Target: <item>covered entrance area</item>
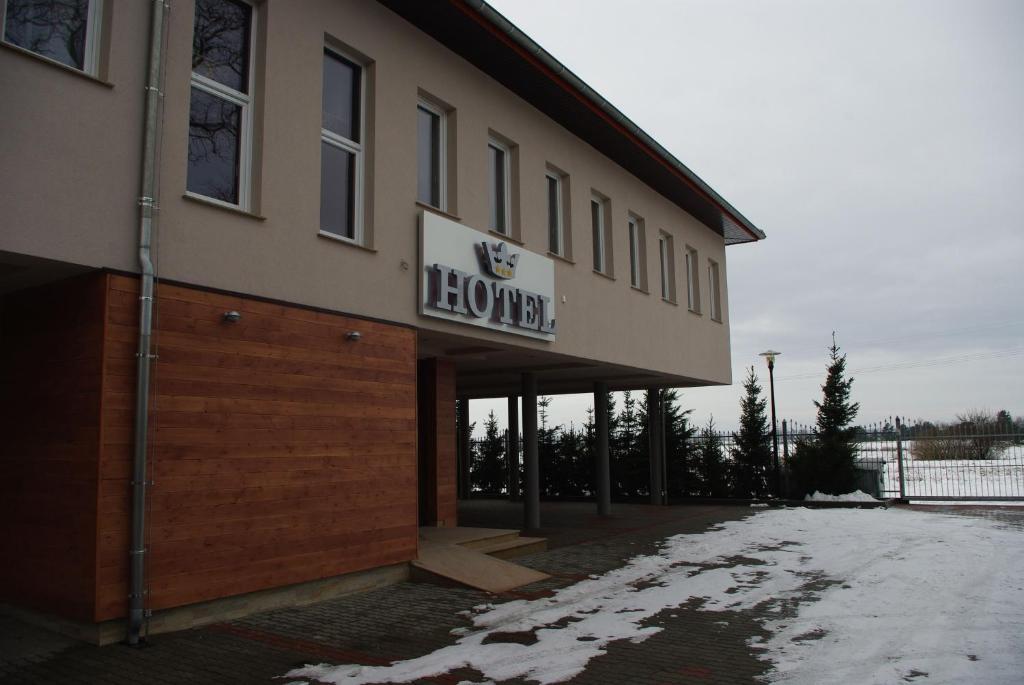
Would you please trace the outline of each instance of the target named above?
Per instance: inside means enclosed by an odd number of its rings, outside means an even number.
[[[420,521],[423,526],[465,525],[470,522],[458,520],[458,503],[472,497],[469,400],[501,398],[507,399],[509,443],[505,454],[522,455],[522,459],[508,459],[508,484],[506,492],[521,511],[521,529],[530,536],[543,527],[540,503],[540,468],[538,450],[538,396],[591,393],[594,407],[595,448],[591,470],[594,514],[606,517],[611,511],[611,481],[609,457],[609,394],[621,390],[646,391],[649,408],[646,430],[649,437],[650,504],[667,503],[665,450],[661,388],[706,385],[698,380],[624,366],[594,362],[547,351],[482,341],[421,329],[418,340],[419,367]]]

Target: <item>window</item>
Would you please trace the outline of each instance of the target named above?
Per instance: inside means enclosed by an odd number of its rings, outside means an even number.
[[[607,262],[606,257],[606,229],[605,204],[603,199],[595,195],[591,200],[591,215],[593,250],[593,267],[595,271],[606,273]]]
[[[252,6],[237,0],[196,0],[195,10],[189,120],[187,192],[248,209],[251,136],[251,68]]]
[[[549,251],[554,254],[566,257],[563,216],[563,187],[562,178],[553,172],[548,172],[546,176],[547,194],[547,216],[549,236]]]
[[[712,260],[709,260],[709,278],[710,316],[713,321],[722,321],[721,302],[720,279],[719,264]]]
[[[492,138],[488,144],[488,181],[489,203],[489,228],[499,233],[508,235],[510,223],[509,198],[510,194],[510,151],[508,147]]]
[[[322,123],[321,134],[321,198],[320,231],[328,235],[359,243],[363,242],[362,209],[363,158],[363,70],[358,64],[329,49],[325,49],[323,59]]]
[[[661,286],[661,295],[663,299],[675,303],[674,263],[673,250],[673,242],[672,237],[662,232],[659,237],[659,251]]]
[[[630,276],[632,286],[639,289],[644,289],[642,274],[642,250],[641,221],[638,217],[630,216],[628,220],[629,238]]]
[[[686,272],[688,296],[687,302],[689,310],[699,314],[700,310],[699,282],[698,275],[698,253],[694,248],[687,247],[685,252],[686,264]]]
[[[3,41],[17,46],[64,65],[95,75],[98,70],[99,29],[102,12],[102,0],[7,0],[4,21]]]
[[[447,209],[446,186],[446,116],[445,111],[421,99],[417,107],[417,167],[418,181],[417,200],[446,212]]]

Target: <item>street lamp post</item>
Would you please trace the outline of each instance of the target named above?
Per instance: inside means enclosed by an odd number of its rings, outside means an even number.
[[[773,454],[776,486],[776,496],[781,498],[781,471],[779,458],[776,415],[774,385],[774,376],[773,376],[775,360],[781,353],[770,349],[758,355],[766,358],[769,372],[772,425]]]

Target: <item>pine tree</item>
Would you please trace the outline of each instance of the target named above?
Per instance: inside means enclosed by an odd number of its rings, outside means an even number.
[[[611,465],[613,486],[613,491],[628,497],[647,496],[649,489],[649,464],[647,460],[647,445],[641,441],[646,435],[644,416],[640,414],[643,406],[639,407],[631,392],[626,390],[623,394],[622,410],[616,421],[616,432],[612,435],[615,446]]]
[[[733,496],[740,498],[759,498],[769,494],[769,475],[772,470],[772,458],[771,437],[766,409],[767,401],[762,396],[762,389],[752,366],[743,384],[745,393],[740,402],[740,430],[734,434],[733,459]]]
[[[540,396],[538,400],[539,425],[538,432],[538,454],[540,485],[540,490],[543,495],[554,496],[559,494],[560,487],[559,483],[560,477],[557,450],[557,434],[560,428],[548,428],[548,408],[551,402],[551,396]]]
[[[678,390],[665,388],[662,392],[663,410],[663,418],[665,426],[665,439],[667,482],[666,487],[670,497],[676,497],[694,494],[692,487],[695,482],[691,451],[691,447],[696,428],[690,424],[691,409],[684,410],[680,407]]]
[[[484,425],[484,436],[477,449],[473,451],[471,467],[472,471],[472,481],[477,491],[489,494],[501,493],[505,487],[505,466],[504,462],[505,442],[503,434],[499,431],[495,413],[491,411]]]
[[[725,497],[729,495],[730,485],[728,474],[728,467],[723,452],[721,440],[715,429],[712,416],[705,428],[701,429],[698,450],[698,468],[701,487],[700,494],[709,497]]]
[[[859,410],[859,404],[851,401],[852,378],[846,378],[846,355],[841,355],[833,333],[833,344],[830,349],[830,360],[825,383],[822,387],[822,402],[813,402],[818,409],[815,432],[811,439],[798,442],[794,455],[790,460],[790,467],[801,495],[816,491],[836,495],[852,492],[856,489],[856,465],[857,448],[855,440],[855,427],[851,425]]]

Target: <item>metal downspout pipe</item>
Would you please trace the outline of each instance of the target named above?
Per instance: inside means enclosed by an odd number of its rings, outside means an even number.
[[[145,569],[145,518],[149,399],[150,387],[152,317],[155,272],[152,257],[153,222],[157,207],[157,160],[160,123],[161,76],[163,55],[165,7],[164,0],[153,0],[152,7],[149,60],[145,97],[144,142],[141,182],[138,256],[141,274],[139,312],[139,324],[132,488],[131,538],[129,556],[130,564],[129,615],[127,643],[131,645],[138,645],[144,619]]]

